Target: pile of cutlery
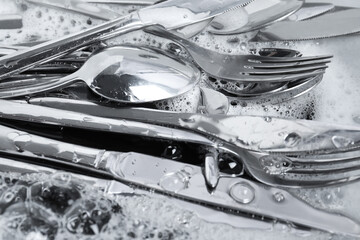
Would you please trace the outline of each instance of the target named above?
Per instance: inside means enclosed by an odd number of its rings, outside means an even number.
[[[145,0],[136,1],[120,0],[68,0],[25,0],[29,3],[71,11],[107,21],[101,24],[71,35],[29,46],[19,45],[0,45],[0,147],[0,165],[7,169],[27,172],[26,167],[8,167],[20,160],[32,166],[56,166],[61,169],[97,178],[103,178],[121,188],[131,185],[209,207],[244,213],[313,229],[360,237],[360,224],[349,217],[317,209],[294,196],[287,188],[318,187],[351,182],[360,179],[360,127],[305,120],[294,120],[266,117],[226,115],[230,101],[268,98],[286,100],[294,98],[312,89],[321,81],[332,55],[304,56],[295,50],[274,48],[262,49],[256,54],[239,54],[221,53],[199,46],[190,38],[203,31],[216,35],[229,35],[257,31],[252,41],[279,41],[317,39],[360,32],[359,27],[348,23],[359,22],[360,9],[328,3],[308,2],[293,0],[221,0],[194,1],[172,0],[163,1]],[[197,113],[179,113],[155,110],[152,104],[157,101],[178,97],[198,87],[202,75],[206,76]],[[181,52],[134,44],[107,46],[105,41],[114,37],[138,30],[166,39]],[[107,8],[103,4],[137,4],[145,7],[123,16]],[[22,19],[14,15],[1,15],[0,29],[18,28]],[[106,138],[116,139],[116,145]]]

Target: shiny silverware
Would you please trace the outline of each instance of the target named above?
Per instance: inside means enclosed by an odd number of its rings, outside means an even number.
[[[188,40],[158,28],[153,27],[145,30],[151,33],[174,41],[185,48],[199,67],[211,77],[228,80],[243,82],[285,82],[318,75],[320,71],[325,71],[326,64],[332,56],[322,56],[291,58],[277,58],[252,55],[237,55],[223,54],[207,49],[203,48]]]
[[[31,104],[49,105],[53,108],[31,105],[22,102],[0,101],[0,112],[2,119],[26,121],[91,130],[135,135],[140,137],[153,138],[160,137],[165,140],[186,142],[201,145],[206,148],[215,149],[222,154],[227,154],[237,163],[243,165],[247,172],[257,180],[271,186],[304,187],[322,186],[353,181],[360,178],[357,168],[349,168],[347,164],[341,167],[340,154],[345,152],[350,154],[352,151],[351,159],[355,159],[352,164],[359,167],[358,157],[360,146],[360,128],[355,126],[349,126],[302,120],[290,120],[266,117],[210,115],[204,115],[166,112],[162,111],[136,108],[117,108],[101,106],[95,103],[72,100],[59,101],[57,99],[51,103],[39,101]],[[332,175],[330,171],[322,171],[323,175],[312,174],[298,175],[298,170],[310,165],[306,163],[321,162],[322,166],[318,171],[336,164],[337,174]],[[221,177],[217,174],[216,166],[222,159],[213,157],[214,164],[210,166],[208,177],[206,181],[209,185],[215,187],[216,179]],[[350,158],[346,157],[345,162]]]
[[[140,5],[150,5],[158,3],[156,2],[160,2],[163,0],[82,0],[82,1],[90,3],[94,3],[111,4],[123,4]]]
[[[22,28],[23,24],[22,21],[22,17],[21,15],[13,14],[0,14],[0,29],[17,29]]]
[[[153,25],[159,25],[169,30],[175,29],[206,20],[221,14],[228,10],[246,5],[251,0],[243,0],[239,1],[231,0],[224,0],[220,6],[217,0],[207,1],[206,5],[196,2],[192,2],[177,0],[170,0],[133,12],[127,16],[113,20],[83,31],[55,40],[44,43],[30,48],[29,50],[5,56],[0,58],[0,80],[17,73],[67,54],[86,45],[90,44],[119,35]]]
[[[287,20],[294,21],[301,21],[310,19],[315,18],[329,12],[335,8],[334,4],[329,3],[309,2],[305,2],[301,8],[297,11],[288,17]]]
[[[174,97],[182,94],[190,90],[197,84],[200,79],[200,71],[189,63],[179,60],[163,51],[146,48],[119,46],[102,49],[92,55],[79,70],[56,81],[52,80],[41,85],[39,84],[29,86],[17,87],[6,89],[0,93],[0,97],[4,98],[21,96],[44,92],[61,88],[72,84],[79,81],[84,81],[93,92],[103,97],[113,101],[131,103],[139,103],[150,102]]]
[[[257,0],[244,7],[245,13],[242,14],[229,12],[224,15],[219,17],[212,22],[211,27],[207,30],[213,34],[225,35],[234,34],[238,34],[259,29],[272,24],[275,22],[280,21],[286,18],[292,14],[299,9],[303,5],[303,1],[293,0],[290,1],[288,0],[268,1],[266,0]]]
[[[95,6],[82,1],[76,0],[69,0],[65,1],[61,0],[25,0],[28,2],[35,4],[43,5],[48,7],[52,7],[68,11],[71,11],[83,14],[92,17],[104,20],[111,20],[120,17],[121,15],[116,12],[100,7]]]
[[[204,170],[199,166],[133,152],[120,152],[91,148],[50,139],[0,125],[1,151],[19,156],[39,158],[43,161],[69,164],[76,169],[77,165],[91,175],[93,171],[102,173],[113,179],[125,183],[149,188],[164,193],[202,204],[245,212],[302,225],[317,229],[356,236],[360,235],[360,227],[358,223],[347,217],[315,209],[303,201],[298,199],[284,189],[272,187],[266,187],[262,184],[242,178],[243,173],[241,169],[235,168],[236,173],[227,173],[218,169],[219,179],[216,179],[216,191],[209,191],[207,184],[207,168],[211,168],[213,153],[206,154]],[[299,211],[292,211],[295,207]],[[2,149],[5,144],[6,150]]]
[[[292,40],[294,41],[305,40],[320,39],[352,34],[360,32],[360,27],[358,23],[360,20],[360,9],[351,9],[332,13],[329,13],[307,21],[295,22],[287,21],[274,24],[260,31],[255,39],[257,41],[288,41]],[[296,28],[296,32],[292,30]]]
[[[114,180],[101,178],[101,174],[95,174],[95,171],[90,171],[91,177],[84,175],[84,171],[80,171],[80,165],[76,165],[75,169],[67,165],[62,165],[63,168],[60,171],[50,167],[46,164],[52,165],[51,161],[42,162],[35,158],[32,158],[25,162],[24,158],[20,156],[8,155],[0,157],[0,173],[5,175],[10,172],[17,173],[21,173],[22,177],[32,176],[36,178],[40,174],[46,174],[50,177],[49,181],[56,186],[51,180],[58,177],[62,177],[66,176],[71,178],[70,183],[69,190],[81,183],[90,186],[94,189],[99,189],[104,192],[107,196],[122,197],[125,195],[131,195],[135,194],[143,196],[154,197],[153,194],[145,189],[137,188],[135,189],[124,183]],[[199,205],[195,203],[189,202],[176,198],[170,198],[158,194],[156,198],[166,201],[181,207],[182,210],[188,210],[196,214],[200,219],[204,219],[205,221],[218,224],[221,223],[240,228],[244,228],[262,230],[271,230],[274,226],[274,221],[269,221],[261,220],[261,217],[257,218],[249,218],[247,215],[243,216],[230,213],[220,212],[216,209]],[[287,223],[281,223],[277,222],[276,225],[281,226]],[[13,190],[17,190],[19,185],[15,185]],[[64,174],[63,170],[69,171]],[[29,208],[33,206],[30,203]],[[37,185],[36,181],[33,185]],[[301,232],[305,231],[303,228]]]

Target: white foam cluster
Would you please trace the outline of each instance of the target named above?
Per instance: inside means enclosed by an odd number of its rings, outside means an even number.
[[[94,189],[92,181],[88,182],[64,172],[56,172],[52,174],[0,174],[0,212],[8,217],[0,217],[0,239],[7,239],[79,239],[160,239],[164,240],[175,239],[198,239],[202,240],[221,239],[235,239],[241,235],[241,240],[261,239],[264,233],[264,229],[242,229],[219,223],[210,223],[200,218],[192,212],[184,209],[178,203],[174,203],[171,199],[150,194],[146,195],[132,194],[107,195],[100,189]],[[296,230],[289,225],[273,222],[272,229],[267,232],[268,239],[287,239],[290,233],[294,239],[311,239],[315,236],[319,239],[328,239],[329,234],[317,232],[304,232]],[[45,197],[45,200],[34,194],[37,190],[41,191],[41,197]],[[72,202],[65,203],[60,199],[67,201],[73,195]],[[46,201],[53,198],[53,202]],[[28,201],[27,205],[22,202]],[[38,189],[39,184],[42,188]]]

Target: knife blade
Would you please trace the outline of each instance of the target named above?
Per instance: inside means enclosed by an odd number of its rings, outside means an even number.
[[[0,152],[9,153],[18,156],[35,157],[48,162],[61,162],[91,173],[95,171],[99,174],[103,173],[114,180],[154,190],[161,193],[167,194],[193,202],[201,203],[215,208],[217,207],[263,216],[267,219],[278,219],[285,222],[292,222],[300,225],[322,230],[356,236],[360,236],[360,225],[352,219],[342,215],[324,211],[314,208],[305,202],[299,199],[286,190],[265,185],[242,177],[230,176],[220,178],[215,191],[209,192],[206,186],[203,169],[195,165],[134,152],[122,152],[110,151],[82,146],[51,139],[0,125]],[[280,201],[273,201],[276,194],[282,196]],[[178,180],[178,184],[172,184],[173,180]],[[12,150],[7,147],[13,145]],[[5,148],[1,148],[5,142]],[[247,194],[242,193],[245,189]]]
[[[293,22],[289,21],[276,23],[264,29],[260,30],[254,41],[291,41],[310,40],[334,37],[358,33],[360,32],[360,9],[351,9],[324,15],[314,19],[298,22]]]
[[[161,1],[157,0],[83,0],[84,2],[93,3],[113,4],[121,4],[138,5],[151,5]]]
[[[22,16],[21,15],[13,14],[1,14],[0,17],[0,29],[15,29],[22,28],[23,24],[22,20]]]
[[[116,12],[109,10],[105,8],[98,7],[94,5],[84,2],[76,0],[66,0],[68,1],[60,0],[26,0],[29,2],[35,4],[42,5],[48,7],[54,7],[60,9],[67,10],[83,14],[92,17],[104,20],[109,20],[114,19],[121,16],[121,15]]]
[[[311,3],[315,2],[320,3],[329,3],[333,4],[338,7],[358,8],[360,8],[360,1],[352,0],[306,0],[306,2]]]
[[[306,2],[300,9],[290,16],[289,16],[287,20],[294,21],[301,21],[306,20],[317,17],[330,11],[334,9],[336,7],[332,4],[324,3],[315,3],[317,2],[312,3],[308,3]]]

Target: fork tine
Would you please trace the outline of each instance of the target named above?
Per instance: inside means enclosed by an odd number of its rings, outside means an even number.
[[[255,68],[256,69],[262,69],[279,68],[294,67],[298,67],[310,65],[322,64],[326,64],[332,62],[329,60],[325,59],[321,59],[319,60],[307,61],[289,62],[263,63],[251,63],[251,67]]]
[[[256,69],[248,69],[250,70],[246,72],[246,74],[253,75],[268,75],[281,74],[285,74],[298,73],[311,71],[328,68],[328,66],[324,64],[321,64],[317,65],[313,65],[301,67],[294,67],[284,68],[264,69],[260,69],[254,68]]]
[[[325,69],[317,69],[319,70],[311,71],[306,71],[299,73],[280,74],[266,75],[242,75],[240,80],[239,77],[235,79],[226,79],[230,81],[235,81],[243,83],[248,83],[253,82],[251,83],[272,82],[272,83],[279,82],[287,82],[312,77],[318,75],[324,74],[325,73]]]
[[[309,57],[262,57],[253,55],[253,57],[249,57],[250,62],[251,60],[255,62],[270,63],[287,63],[292,62],[307,61],[311,61],[325,59],[329,59],[333,57],[332,55],[311,56]]]
[[[315,186],[322,186],[351,181],[356,180],[360,178],[360,151],[356,151],[350,154],[345,152],[341,153],[320,156],[318,160],[319,155],[316,155],[316,158],[311,158],[311,156],[298,158],[294,157],[290,157],[292,164],[292,168],[284,174],[276,177],[282,182],[294,186],[306,186],[310,187]]]

